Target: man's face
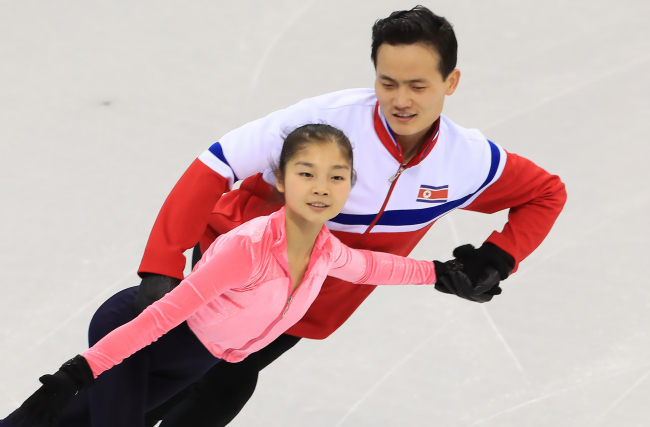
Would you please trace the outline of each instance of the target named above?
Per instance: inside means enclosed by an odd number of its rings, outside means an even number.
[[[442,112],[445,96],[453,94],[457,86],[461,71],[455,69],[444,81],[438,69],[439,57],[438,53],[431,47],[418,43],[419,44],[394,46],[386,44],[380,46],[377,53],[375,90],[381,110],[395,134],[405,136],[424,136],[431,126]]]

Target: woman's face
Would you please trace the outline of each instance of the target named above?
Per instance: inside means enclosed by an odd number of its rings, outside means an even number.
[[[317,224],[321,224],[339,214],[346,202],[350,192],[352,171],[350,163],[344,156],[336,143],[332,142],[321,143],[317,142],[308,145],[287,162],[283,180],[279,180],[275,187],[285,195],[285,212],[297,219]]]

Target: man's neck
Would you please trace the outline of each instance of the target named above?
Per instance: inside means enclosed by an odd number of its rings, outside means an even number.
[[[418,152],[424,143],[430,138],[434,129],[433,124],[416,134],[408,135],[399,135],[395,134],[395,138],[400,147],[403,154],[403,164],[407,164]]]

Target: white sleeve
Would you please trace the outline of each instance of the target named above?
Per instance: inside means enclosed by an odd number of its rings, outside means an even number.
[[[229,132],[199,156],[200,160],[214,171],[228,179],[230,189],[235,181],[244,179],[257,173],[265,171],[279,159],[284,139],[287,133],[304,124],[319,123],[319,108],[312,100],[306,99],[285,109],[274,112],[265,117],[246,124]]]

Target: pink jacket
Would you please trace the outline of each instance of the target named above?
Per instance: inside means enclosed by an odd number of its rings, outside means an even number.
[[[185,321],[197,337],[215,357],[231,362],[237,362],[267,345],[301,319],[320,291],[322,283],[328,275],[354,283],[381,285],[416,284],[433,284],[436,280],[434,265],[432,261],[419,261],[384,253],[352,249],[342,243],[324,226],[317,237],[303,281],[291,296],[292,286],[286,251],[285,216],[283,208],[269,216],[256,218],[219,237],[209,248],[189,276],[170,293],[144,310],[137,318],[111,332],[83,354],[96,376],[148,345],[173,328]]]

